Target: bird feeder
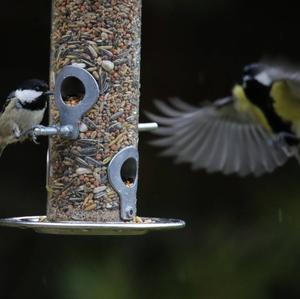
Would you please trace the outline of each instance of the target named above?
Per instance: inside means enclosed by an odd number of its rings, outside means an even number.
[[[1,220],[1,225],[32,228],[41,233],[98,235],[105,234],[141,234],[152,230],[173,229],[183,227],[185,222],[178,220],[137,217],[137,195],[139,158],[138,147],[139,131],[155,128],[156,124],[139,124],[140,72],[141,28],[141,0],[52,0],[51,62],[50,69],[50,86],[55,92],[49,106],[50,122],[49,127],[37,127],[33,134],[49,136],[47,187],[48,195],[47,216],[14,218]]]

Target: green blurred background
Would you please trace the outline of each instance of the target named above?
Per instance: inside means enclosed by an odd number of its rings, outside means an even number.
[[[271,175],[256,179],[252,178],[240,179],[234,176],[208,175],[204,171],[192,172],[187,165],[173,165],[172,160],[159,157],[159,151],[147,144],[153,137],[145,133],[141,136],[140,149],[141,158],[139,194],[139,214],[145,216],[168,217],[186,219],[187,229],[173,232],[155,233],[140,237],[73,237],[38,235],[32,232],[0,228],[0,299],[23,298],[87,299],[102,298],[127,299],[154,298],[175,299],[180,298],[229,299],[300,299],[300,183],[300,169],[294,160]],[[299,9],[290,2],[223,0],[143,0],[142,94],[141,110],[155,111],[152,99],[159,98],[164,100],[172,96],[178,96],[190,103],[196,104],[203,100],[222,97],[228,94],[233,84],[240,78],[243,65],[256,61],[265,56],[285,57],[296,63],[300,60],[299,30],[300,26]],[[32,77],[47,79],[49,62],[50,0],[1,0],[0,19],[1,52],[0,69],[0,95],[3,102],[9,91],[22,80]],[[47,140],[43,139],[39,146],[29,143],[8,147],[0,161],[0,217],[44,214],[46,205],[45,181]],[[141,121],[147,120],[141,115]]]

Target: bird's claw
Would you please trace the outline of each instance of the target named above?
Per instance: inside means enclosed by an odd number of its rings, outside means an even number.
[[[36,125],[38,126],[35,126],[24,132],[22,135],[26,137],[29,136],[30,136],[32,140],[35,144],[39,144],[39,142],[37,140],[38,137],[35,132],[35,129],[40,128],[44,128],[44,127],[40,125]]]
[[[18,125],[15,124],[13,127],[13,130],[12,130],[15,137],[18,139],[22,136],[20,129],[19,129]]]
[[[282,145],[283,144],[294,145],[298,145],[300,141],[300,139],[295,135],[291,133],[281,132],[275,138],[275,142],[277,142]]]
[[[39,144],[38,140],[37,142],[37,137],[34,132],[33,130],[32,136],[31,134],[32,140],[35,144]]]
[[[293,156],[295,154],[293,149],[294,149],[295,146],[299,144],[300,140],[296,135],[289,133],[284,132],[277,134],[271,141],[271,145],[281,149],[289,156]]]

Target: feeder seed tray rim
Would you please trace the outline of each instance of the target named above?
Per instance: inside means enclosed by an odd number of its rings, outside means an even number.
[[[152,231],[173,230],[185,227],[185,221],[174,219],[140,217],[144,221],[151,220],[151,223],[116,222],[98,223],[74,221],[56,222],[45,222],[46,216],[26,216],[24,217],[19,217],[0,219],[0,226],[27,229],[33,229],[36,233],[65,235],[119,235],[142,235]]]

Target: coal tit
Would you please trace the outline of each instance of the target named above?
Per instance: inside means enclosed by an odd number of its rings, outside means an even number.
[[[23,141],[30,136],[30,129],[40,124],[43,118],[45,110],[47,106],[47,101],[50,94],[47,83],[37,79],[32,79],[24,82],[14,91],[10,93],[0,114],[0,156],[7,145],[21,141]]]

